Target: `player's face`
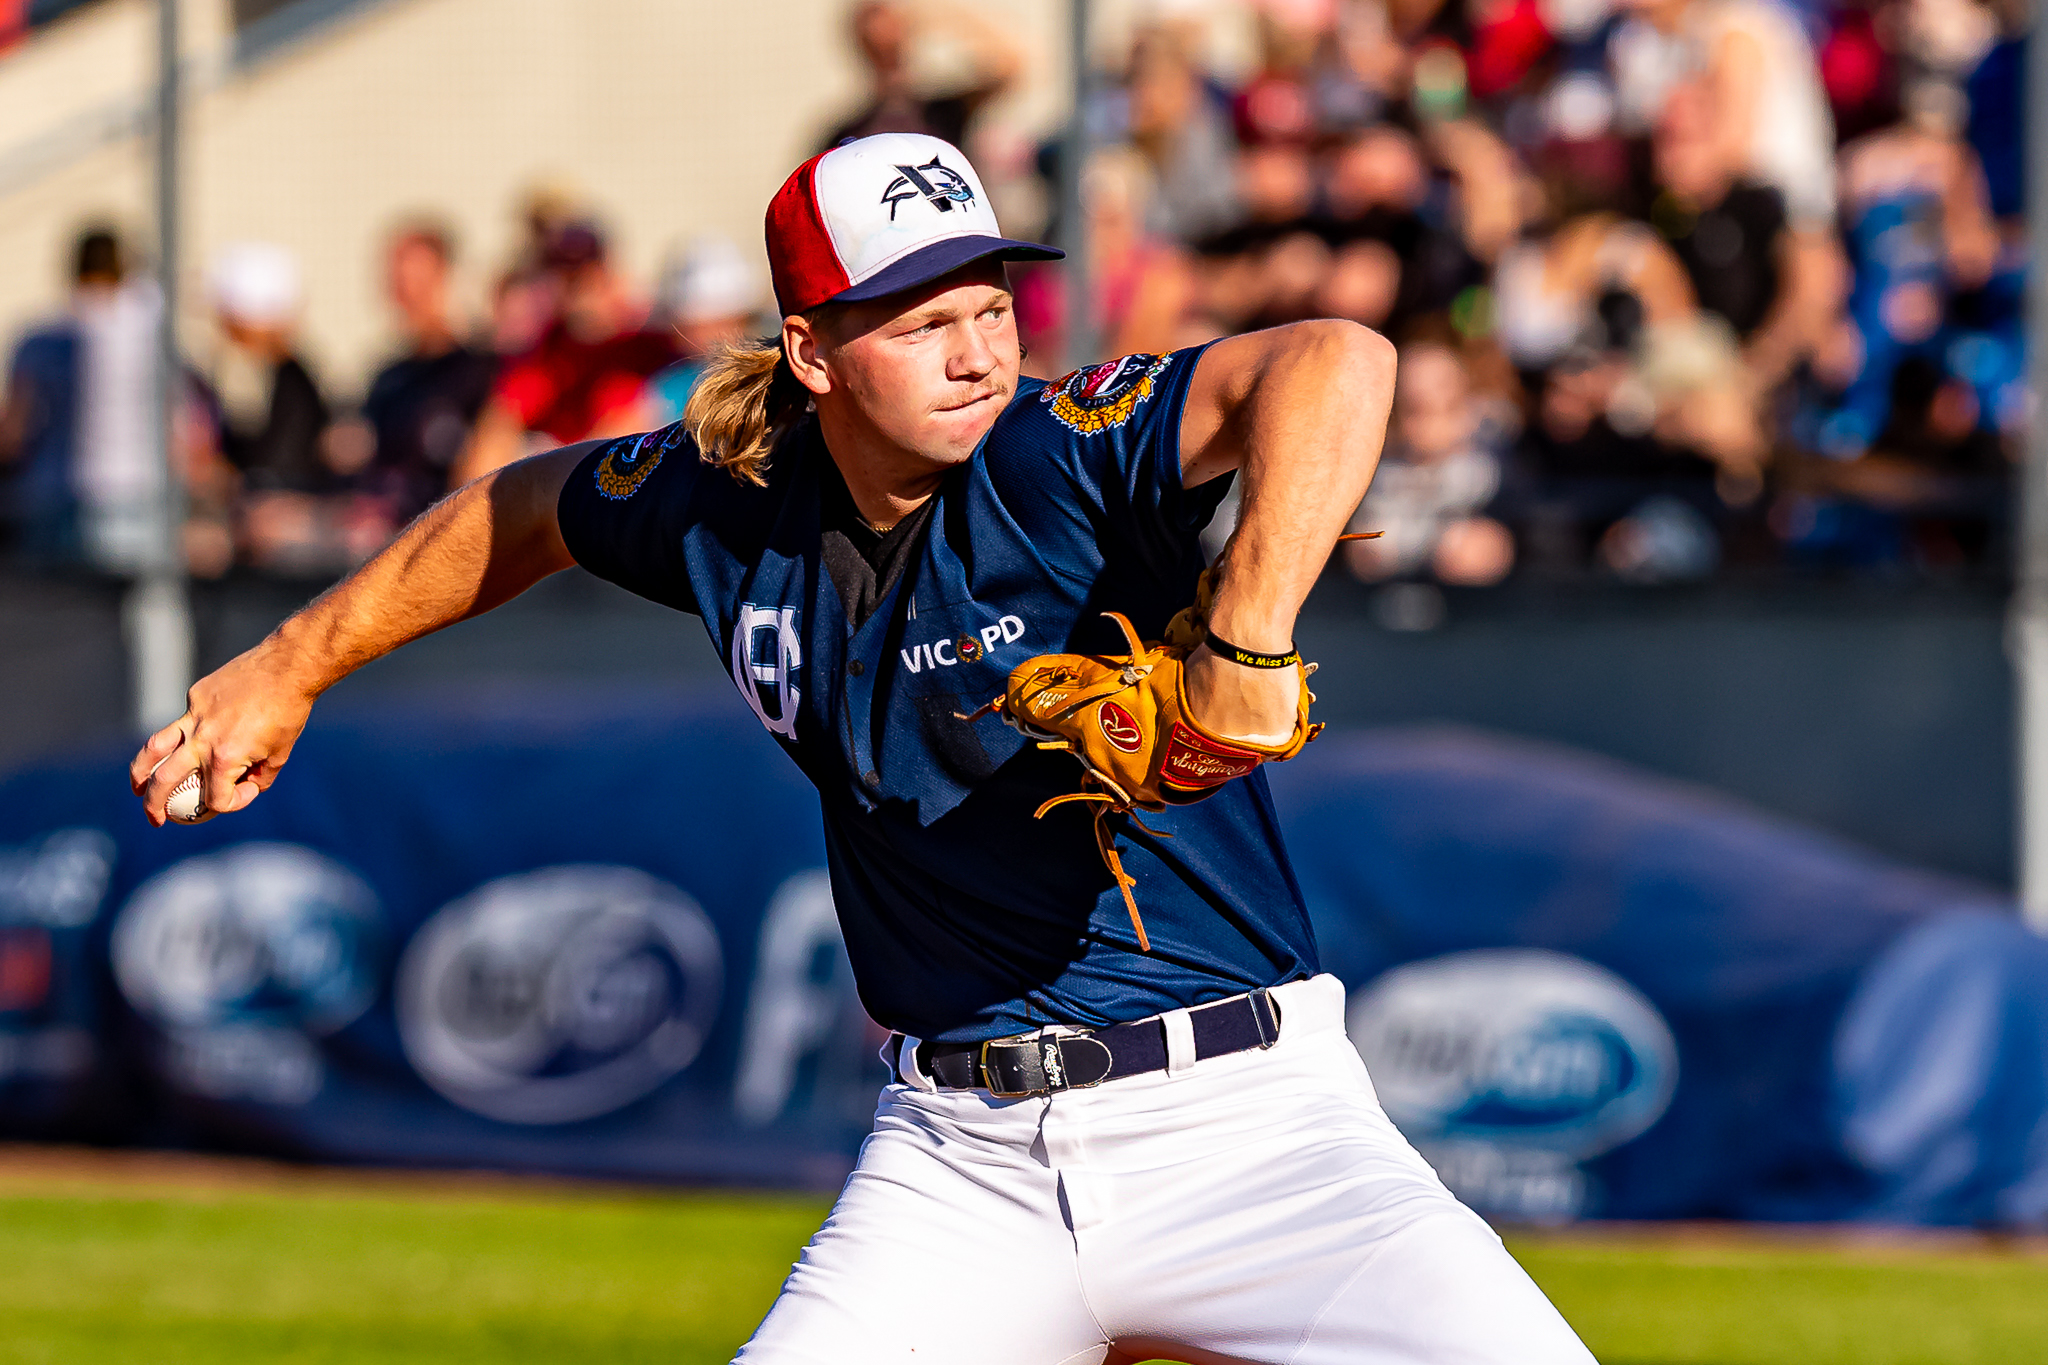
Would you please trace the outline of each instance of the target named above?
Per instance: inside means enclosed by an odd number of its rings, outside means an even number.
[[[834,324],[835,342],[825,355],[833,396],[820,395],[820,406],[843,400],[885,445],[948,466],[967,460],[1015,391],[1021,358],[1010,292],[1000,263],[977,263],[908,295],[850,307]]]

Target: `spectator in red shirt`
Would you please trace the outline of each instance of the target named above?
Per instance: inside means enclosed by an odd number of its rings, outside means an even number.
[[[561,309],[532,350],[505,362],[472,440],[453,470],[452,483],[460,484],[526,455],[529,434],[543,438],[545,448],[646,429],[645,381],[677,358],[676,340],[665,332],[646,328],[646,311],[610,264],[602,235],[588,222],[562,228],[549,243],[543,266],[561,277]]]

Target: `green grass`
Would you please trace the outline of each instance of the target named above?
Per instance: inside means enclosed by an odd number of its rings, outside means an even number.
[[[2009,1251],[1965,1243],[1948,1250],[1773,1243],[1771,1238],[1744,1244],[1719,1239],[1703,1244],[1682,1238],[1667,1244],[1633,1235],[1619,1241],[1510,1241],[1512,1250],[1606,1365],[2044,1365],[2048,1360],[2048,1262],[2039,1246]]]
[[[458,1365],[465,1362],[726,1362],[764,1313],[795,1254],[823,1216],[819,1201],[752,1197],[348,1197],[231,1192],[199,1195],[0,1199],[0,1362],[45,1365],[212,1365],[216,1362],[290,1362],[294,1365]]]
[[[281,1188],[86,1181],[9,1182],[0,1196],[0,1365],[136,1364],[459,1365],[463,1362],[725,1362],[764,1312],[787,1266],[825,1210],[820,1200],[758,1196],[634,1194],[476,1187],[439,1191],[345,1184]],[[1512,1247],[1607,1365],[1962,1365],[2048,1362],[2048,1258],[1982,1249],[1846,1249],[1808,1243],[1634,1236],[1517,1239]]]

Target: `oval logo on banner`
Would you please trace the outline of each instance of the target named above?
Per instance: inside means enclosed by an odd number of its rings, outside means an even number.
[[[1141,746],[1142,736],[1137,721],[1124,707],[1112,701],[1105,701],[1101,706],[1098,713],[1099,725],[1105,737],[1112,746],[1125,753],[1136,753]]]
[[[311,1101],[323,1087],[327,1068],[313,1039],[336,1032],[359,1017],[374,1000],[380,982],[384,940],[377,896],[361,878],[326,855],[296,844],[253,842],[182,860],[144,882],[123,906],[112,930],[110,953],[116,981],[129,1004],[162,1031],[161,1074],[177,1090],[216,1099],[295,1107]]]
[[[331,1034],[359,1016],[376,996],[381,966],[381,930],[377,896],[360,877],[321,853],[299,845],[256,842],[182,860],[142,884],[123,906],[112,932],[111,955],[115,977],[125,997],[138,1012],[165,1028],[186,1029],[261,1022],[288,1025],[311,1035]]]
[[[401,1043],[414,1068],[441,1094],[467,1109],[502,1121],[529,1124],[564,1123],[609,1113],[648,1094],[695,1060],[717,1016],[723,982],[722,954],[714,927],[697,903],[676,887],[630,867],[571,864],[503,878],[486,884],[440,911],[418,931],[399,964],[396,1004]]]
[[[1395,968],[1353,995],[1347,1025],[1389,1117],[1414,1141],[1466,1138],[1544,1149],[1578,1161],[1606,1152],[1645,1131],[1668,1107],[1677,1077],[1677,1047],[1668,1026],[1651,1003],[1615,974],[1577,957],[1539,950],[1483,950],[1453,954]]]

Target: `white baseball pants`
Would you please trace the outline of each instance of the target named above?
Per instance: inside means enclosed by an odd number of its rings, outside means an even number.
[[[1154,1356],[1206,1365],[1590,1365],[1594,1359],[1482,1220],[1458,1203],[1383,1114],[1360,1059],[1343,1032],[1344,989],[1333,976],[1277,987],[1282,1036],[1271,1049],[1192,1061],[1192,1030],[1167,1017],[1172,1069],[1033,1099],[999,1100],[982,1091],[937,1091],[904,1049],[899,1081],[884,1088],[873,1131],[831,1216],[808,1246],[739,1362],[748,1365],[1084,1365]]]

